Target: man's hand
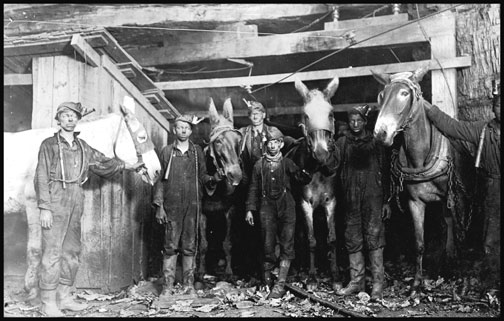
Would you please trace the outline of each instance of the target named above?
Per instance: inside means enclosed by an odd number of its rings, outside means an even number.
[[[245,219],[248,224],[252,226],[254,226],[254,222],[253,215],[251,211],[247,211]]]
[[[156,219],[159,224],[165,224],[168,222],[166,213],[163,207],[164,206],[158,206],[156,210]]]
[[[45,229],[49,229],[52,227],[53,219],[52,212],[49,210],[45,209],[41,209],[40,212],[40,219],[41,227]]]
[[[125,163],[125,170],[135,171],[139,172],[143,169],[145,169],[145,163],[143,162],[138,162],[134,164]]]
[[[222,169],[217,169],[217,171],[213,176],[213,178],[215,182],[219,182],[222,181],[225,176],[225,175]]]
[[[389,204],[388,203],[384,203],[382,207],[382,221],[384,221],[390,219],[391,215],[391,208]]]

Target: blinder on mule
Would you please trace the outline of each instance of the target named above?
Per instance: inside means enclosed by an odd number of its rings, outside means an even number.
[[[215,148],[214,144],[220,136],[229,131],[234,132],[238,134],[240,138],[240,143],[243,138],[243,136],[241,132],[233,128],[233,126],[227,125],[215,126],[210,134],[210,139],[208,147],[209,149],[210,155],[217,170],[218,169],[223,170],[223,166],[220,158],[216,156]],[[240,153],[239,147],[237,151],[238,160],[241,162]],[[242,144],[237,144],[238,147]]]

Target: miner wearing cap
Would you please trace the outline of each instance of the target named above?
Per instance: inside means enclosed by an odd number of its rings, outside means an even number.
[[[435,105],[426,104],[426,114],[430,121],[445,135],[449,137],[469,142],[477,147],[475,166],[482,177],[485,185],[485,195],[483,201],[484,222],[483,227],[483,235],[484,267],[481,272],[483,282],[482,295],[490,294],[495,295],[500,287],[500,209],[501,164],[500,117],[500,82],[494,82],[492,105],[495,119],[472,122],[456,120],[442,111]]]
[[[198,123],[196,117],[188,115],[181,115],[175,119],[173,130],[176,137],[173,143],[166,146],[161,150],[160,159],[163,177],[154,185],[154,197],[153,204],[156,208],[156,219],[158,223],[164,225],[165,232],[163,248],[163,288],[161,296],[168,296],[174,293],[174,286],[177,258],[180,253],[182,257],[183,278],[184,294],[194,294],[194,273],[198,222],[201,209],[201,201],[203,194],[203,183],[211,187],[223,178],[217,172],[213,177],[207,174],[206,165],[203,152],[200,146],[193,143],[190,139],[193,127]]]
[[[384,148],[374,138],[372,132],[366,129],[370,108],[366,105],[353,107],[348,113],[349,130],[336,141],[335,156],[339,161],[340,181],[342,185],[344,195],[345,219],[345,245],[349,255],[350,273],[350,281],[346,287],[337,291],[336,295],[345,295],[356,294],[364,290],[365,282],[365,260],[363,252],[366,250],[369,257],[369,263],[373,279],[371,296],[372,300],[381,299],[384,279],[383,250],[385,245],[384,220],[390,217],[391,209],[388,203],[389,189],[389,162]]]
[[[240,151],[240,155],[243,168],[243,176],[242,181],[235,194],[239,197],[244,198],[237,202],[236,213],[240,217],[239,221],[243,224],[245,213],[244,204],[254,164],[266,153],[266,134],[269,129],[274,127],[264,123],[266,116],[266,111],[264,106],[260,102],[244,100],[248,109],[248,117],[250,121],[250,125],[238,129],[242,135],[242,141]],[[245,224],[238,226],[233,232],[233,245],[241,250],[236,252],[235,259],[237,266],[236,270],[238,274],[255,278],[261,278],[260,270],[262,263],[259,259],[261,255],[261,238],[258,226],[252,227]],[[237,238],[235,235],[241,235]]]
[[[291,184],[293,180],[305,185],[311,181],[311,177],[308,173],[301,169],[290,159],[283,157],[280,150],[283,146],[283,135],[277,128],[269,127],[266,134],[266,154],[255,163],[252,174],[246,206],[246,222],[253,226],[254,222],[253,212],[258,211],[259,215],[264,254],[263,268],[264,272],[264,282],[271,287],[271,271],[276,266],[277,260],[275,253],[275,248],[278,238],[280,250],[280,266],[278,278],[268,298],[280,298],[286,293],[284,288],[291,261],[295,257],[294,248],[294,236],[296,217],[295,202],[291,193]]]
[[[140,163],[132,165],[128,164],[117,158],[109,158],[100,152],[94,149],[78,136],[80,132],[75,132],[75,127],[85,113],[85,109],[80,103],[64,102],[58,106],[55,117],[61,129],[52,136],[46,139],[41,143],[34,180],[42,230],[42,255],[39,286],[41,290],[42,312],[48,317],[60,317],[64,316],[61,310],[79,311],[85,309],[87,305],[73,301],[70,291],[75,279],[79,264],[79,254],[81,250],[81,217],[83,213],[84,199],[84,191],[82,186],[87,180],[89,171],[106,178],[110,178],[124,169],[129,170],[135,170],[144,164]]]

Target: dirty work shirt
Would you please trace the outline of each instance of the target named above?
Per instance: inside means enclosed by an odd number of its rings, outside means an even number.
[[[271,270],[276,262],[275,249],[278,237],[280,248],[280,260],[286,259],[291,260],[295,258],[294,247],[294,235],[296,219],[295,204],[291,191],[291,179],[302,184],[306,184],[310,182],[311,178],[303,173],[291,159],[285,158],[281,158],[279,162],[272,162],[263,157],[254,165],[246,206],[246,210],[255,211],[259,210],[264,253],[264,266],[265,270]]]
[[[385,151],[382,146],[378,144],[370,132],[366,131],[363,138],[358,138],[350,132],[339,138],[336,142],[335,154],[340,164],[340,177],[345,197],[345,221],[346,225],[345,234],[345,244],[349,253],[361,252],[364,246],[367,250],[374,250],[385,246],[384,225],[382,221],[381,214],[383,203],[387,199],[389,191],[389,163],[386,158]]]
[[[500,212],[501,160],[500,123],[495,119],[488,121],[467,122],[455,120],[441,111],[437,106],[433,106],[427,111],[427,115],[433,124],[444,134],[450,137],[467,141],[472,143],[477,147],[479,143],[482,130],[488,124],[485,135],[481,156],[480,173],[485,179],[485,196],[483,202],[483,210],[485,214],[483,230],[485,261],[485,266],[488,268],[482,270],[482,275],[487,279],[490,286],[495,286],[496,280],[500,280]]]
[[[81,184],[87,180],[89,170],[98,175],[107,178],[111,177],[124,168],[124,161],[114,158],[108,158],[100,152],[92,148],[84,141],[77,137],[79,133],[74,133],[74,140],[71,146],[64,138],[60,136],[61,145],[63,154],[63,163],[66,181],[76,179],[76,183],[66,183],[66,189],[58,179],[62,179],[62,173],[58,145],[58,132],[52,137],[45,139],[41,144],[38,156],[38,161],[34,181],[39,209],[44,209],[52,211],[53,221],[52,229],[42,229],[42,246],[43,250],[39,285],[41,289],[51,290],[56,288],[58,284],[73,285],[79,264],[78,257],[81,250],[81,218],[83,211],[84,192]],[[78,138],[80,144],[76,143]]]
[[[182,252],[185,256],[194,256],[196,251],[196,225],[197,213],[203,195],[202,184],[212,184],[212,179],[207,173],[202,150],[200,146],[196,145],[191,142],[187,151],[182,153],[175,143],[163,147],[160,157],[161,165],[163,170],[162,177],[156,184],[154,190],[154,205],[159,206],[163,206],[166,213],[168,222],[165,226],[164,255],[169,256]],[[168,166],[171,160],[168,179],[165,179]],[[195,170],[197,165],[198,171]]]

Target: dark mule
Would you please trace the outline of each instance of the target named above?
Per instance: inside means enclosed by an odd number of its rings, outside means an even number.
[[[333,109],[329,99],[333,96],[339,85],[339,80],[336,76],[322,93],[319,89],[310,90],[299,80],[295,80],[295,87],[304,100],[304,111],[302,127],[304,136],[298,145],[289,151],[285,156],[292,159],[299,167],[304,169],[313,175],[311,182],[301,188],[301,195],[295,199],[300,201],[300,206],[304,215],[307,231],[310,253],[310,264],[308,286],[309,291],[315,289],[317,285],[315,262],[316,240],[314,235],[313,212],[319,207],[324,207],[328,231],[327,243],[330,248],[328,255],[330,262],[330,268],[332,276],[333,288],[336,290],[342,287],[339,281],[339,273],[336,261],[336,237],[334,215],[336,203],[335,189],[336,179],[336,173],[329,173],[322,170],[321,165],[326,163],[333,149],[335,130],[334,126]]]
[[[210,189],[206,188],[206,192],[203,197],[203,215],[201,215],[200,226],[199,260],[198,275],[201,279],[206,271],[206,254],[208,249],[207,234],[207,220],[209,215],[225,215],[226,223],[226,231],[223,246],[226,262],[226,266],[225,270],[226,276],[230,277],[233,273],[231,265],[231,222],[233,210],[233,199],[236,190],[242,179],[242,171],[240,159],[240,143],[242,139],[242,135],[238,130],[234,129],[233,122],[233,109],[230,98],[225,101],[223,107],[223,114],[219,115],[212,99],[210,99],[209,110],[209,114],[211,130],[209,143],[205,150],[205,156],[208,174],[213,175],[218,171],[226,177],[214,187],[216,188]]]
[[[416,273],[412,289],[411,296],[416,295],[422,282],[422,263],[424,251],[424,221],[426,204],[432,202],[443,201],[443,216],[447,225],[446,251],[449,257],[453,257],[455,253],[455,245],[453,235],[453,219],[457,217],[452,215],[454,206],[453,181],[456,177],[453,164],[454,152],[450,145],[450,141],[437,130],[428,120],[424,106],[429,103],[423,99],[419,83],[427,71],[427,68],[421,68],[412,73],[408,72],[391,75],[372,73],[376,80],[385,86],[378,96],[378,103],[382,106],[375,125],[374,136],[387,146],[391,146],[397,134],[402,134],[399,150],[393,153],[391,170],[397,193],[402,190],[404,185],[407,192],[407,202],[414,224],[417,255],[416,262]]]

